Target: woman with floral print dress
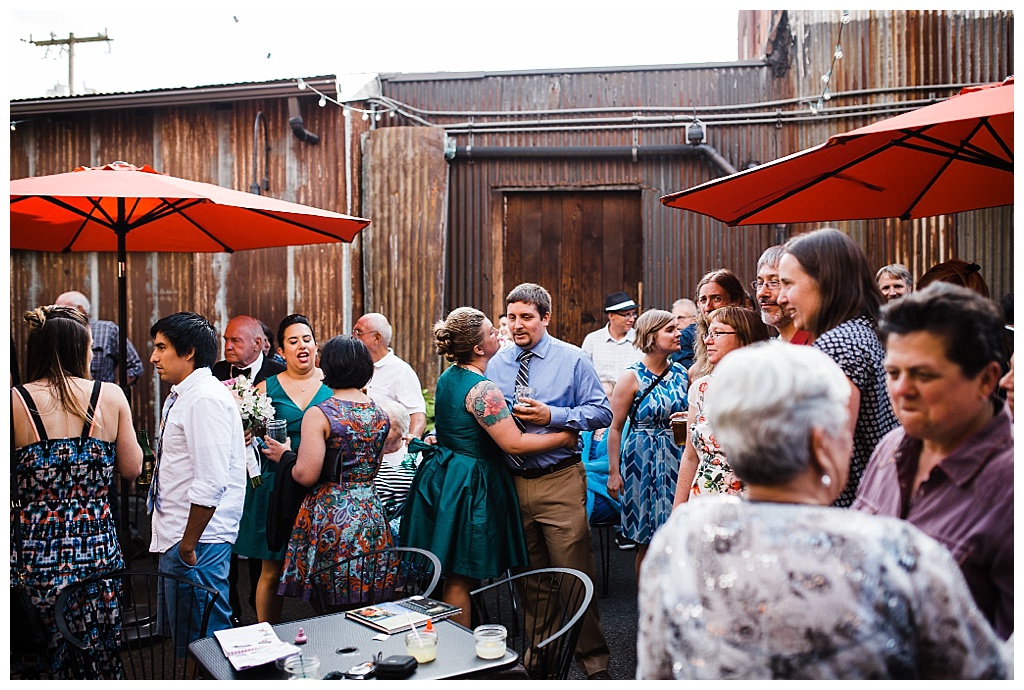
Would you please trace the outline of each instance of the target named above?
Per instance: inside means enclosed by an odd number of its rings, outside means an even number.
[[[527,552],[514,484],[500,453],[533,454],[564,446],[576,447],[577,434],[564,431],[548,434],[523,434],[515,423],[499,388],[483,375],[487,364],[500,348],[496,329],[480,310],[460,306],[434,326],[435,350],[455,364],[444,371],[438,379],[435,396],[436,446],[413,442],[410,449],[422,451],[423,459],[412,484],[400,526],[402,546],[424,548],[436,554],[441,562],[445,581],[441,599],[463,609],[453,620],[468,627],[471,623],[469,593],[481,579],[498,577],[510,568],[527,565]]]
[[[373,359],[361,340],[347,336],[336,336],[325,343],[321,353],[321,367],[324,373],[323,384],[333,391],[330,397],[306,410],[302,418],[301,442],[291,477],[301,485],[311,487],[300,506],[286,552],[279,594],[310,600],[313,592],[312,575],[353,556],[393,546],[393,537],[373,482],[390,425],[387,415],[362,390],[373,374]],[[321,604],[342,608],[350,601],[360,601],[369,587],[382,585],[362,580],[335,582],[325,572],[323,581],[326,598]],[[278,463],[291,446],[266,437],[268,457]]]
[[[711,374],[699,378],[692,383],[689,392],[689,435],[680,466],[675,496],[674,507],[687,501],[690,496],[719,493],[738,494],[743,492],[743,484],[734,473],[705,415],[704,406],[705,394],[714,377],[713,369]],[[729,353],[752,343],[769,339],[769,333],[758,312],[743,307],[727,306],[714,311],[709,316],[709,325],[705,340],[708,362],[713,368]]]

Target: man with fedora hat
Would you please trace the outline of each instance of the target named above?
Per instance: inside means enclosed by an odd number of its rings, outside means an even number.
[[[608,317],[608,323],[602,328],[586,335],[581,347],[593,363],[606,394],[610,397],[616,381],[629,366],[642,358],[643,354],[634,346],[635,332],[633,327],[638,315],[638,306],[626,292],[616,292],[607,296],[605,302],[605,312]]]

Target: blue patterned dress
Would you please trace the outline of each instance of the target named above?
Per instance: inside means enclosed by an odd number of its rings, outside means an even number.
[[[66,644],[57,629],[54,605],[58,594],[70,584],[95,575],[111,572],[125,567],[108,496],[114,470],[115,442],[91,438],[88,424],[80,437],[48,439],[41,418],[32,414],[39,440],[16,450],[18,492],[24,506],[20,521],[22,547],[19,557],[31,597],[49,631],[49,644],[36,655],[12,659],[12,675],[23,677],[62,677],[64,667],[72,661]],[[121,618],[113,585],[99,587],[96,597],[105,604],[96,606],[95,617],[85,621],[85,628],[74,631],[89,643],[90,649],[80,654],[85,668],[78,671],[96,679],[118,679],[123,673],[118,652]],[[100,382],[96,382],[89,412],[97,405]],[[12,528],[11,541],[11,564],[14,569],[16,541]],[[36,409],[29,396],[25,401],[31,413]],[[107,654],[95,650],[110,649]]]
[[[624,536],[640,544],[648,544],[655,531],[667,520],[672,511],[678,474],[683,448],[675,444],[669,418],[674,413],[688,411],[687,395],[688,377],[681,363],[673,363],[669,372],[642,401],[636,411],[628,433],[623,439],[620,456],[620,472],[624,484],[621,499],[621,530]],[[657,377],[641,361],[627,368],[637,376],[638,388],[634,401],[645,393]]]
[[[342,470],[342,483],[326,482],[313,485],[301,504],[287,549],[279,594],[310,600],[312,595],[311,574],[356,555],[393,546],[393,537],[372,479],[377,472],[390,425],[387,415],[373,403],[359,403],[331,397],[316,405],[330,421],[331,433],[326,442],[328,448],[342,448],[339,460]],[[373,583],[362,583],[366,587]]]

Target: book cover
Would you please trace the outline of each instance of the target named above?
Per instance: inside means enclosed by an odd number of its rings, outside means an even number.
[[[383,602],[375,605],[362,607],[346,612],[347,617],[389,634],[423,625],[430,619],[437,621],[459,613],[461,608],[419,595],[391,602]]]

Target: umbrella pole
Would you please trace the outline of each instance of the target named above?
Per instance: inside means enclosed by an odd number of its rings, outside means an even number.
[[[130,404],[131,394],[127,381],[127,297],[126,274],[126,239],[127,229],[125,220],[125,198],[118,198],[118,222],[115,231],[117,235],[118,281],[119,361],[118,372],[119,384]],[[132,548],[130,526],[130,494],[130,485],[127,479],[120,477],[120,521],[119,538],[126,567],[130,569]]]

